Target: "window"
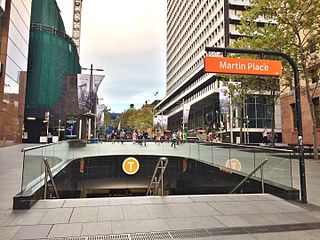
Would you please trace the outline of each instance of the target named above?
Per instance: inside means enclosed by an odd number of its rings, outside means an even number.
[[[290,107],[291,105],[292,120],[293,120],[292,125],[293,125],[293,129],[297,129],[297,120],[296,113],[295,104],[291,104]]]
[[[319,96],[318,98],[314,98],[313,101],[315,115],[316,121],[316,127],[319,128],[320,128],[320,105]]]

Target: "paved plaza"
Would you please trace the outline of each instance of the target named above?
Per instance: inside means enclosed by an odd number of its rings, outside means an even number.
[[[320,173],[320,161],[306,160],[307,187],[309,204],[305,205],[286,201],[269,194],[211,195],[198,195],[155,197],[136,197],[44,200],[39,201],[29,210],[12,211],[12,197],[19,192],[21,181],[22,162],[23,156],[21,152],[22,145],[0,148],[0,239],[216,239],[244,239],[248,240],[255,239],[300,239],[319,240],[320,230],[320,191],[318,186]],[[298,161],[293,160],[293,172],[294,186],[298,187],[299,182]]]

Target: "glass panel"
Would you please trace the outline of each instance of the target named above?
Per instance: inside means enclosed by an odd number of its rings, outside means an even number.
[[[171,147],[171,143],[163,143],[159,145],[149,141],[146,146],[138,144],[126,143],[123,144],[119,143],[80,144],[72,141],[65,141],[53,144],[25,151],[22,184],[21,186],[22,194],[28,194],[28,190],[33,188],[37,184],[43,183],[44,171],[43,157],[47,158],[53,174],[56,174],[74,159],[93,156],[116,155],[126,156],[135,155],[172,156],[195,159],[218,167],[226,167],[227,161],[232,159],[241,163],[241,172],[248,175],[256,167],[267,158],[270,160],[264,167],[264,175],[265,179],[280,184],[291,187],[292,186],[291,167],[291,160],[290,151],[269,151],[265,148],[237,146],[226,144],[196,143],[188,143],[180,144],[175,148]],[[255,173],[255,177],[260,178],[260,172]]]
[[[29,189],[41,181],[39,179],[37,180],[35,179],[39,178],[42,172],[42,164],[43,148],[38,148],[31,151],[29,151],[25,152],[24,160],[23,165],[22,182],[21,189],[21,193],[25,192],[24,191]]]

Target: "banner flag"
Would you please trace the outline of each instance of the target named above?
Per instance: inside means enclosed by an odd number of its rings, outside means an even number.
[[[188,103],[185,103],[183,107],[183,124],[189,123],[188,122],[189,114],[190,110],[190,106],[192,106]]]
[[[93,108],[95,103],[95,97],[96,99],[98,89],[101,83],[105,76],[103,75],[92,75],[92,82],[90,85],[91,75],[89,74],[77,74],[78,99],[79,107],[79,108],[87,111]]]
[[[167,129],[168,123],[168,116],[166,115],[157,115],[159,116],[155,116],[153,120],[153,125],[156,126],[160,126],[164,129]]]

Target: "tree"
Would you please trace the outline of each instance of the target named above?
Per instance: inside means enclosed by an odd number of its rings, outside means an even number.
[[[121,128],[125,129],[129,129],[131,130],[135,129],[139,130],[146,131],[150,128],[152,128],[153,120],[153,114],[151,110],[147,108],[144,107],[138,110],[134,108],[130,107],[131,108],[123,112],[120,118],[122,124]]]
[[[291,56],[296,62],[299,68],[300,78],[304,83],[304,88],[308,101],[308,106],[310,111],[312,122],[313,141],[314,151],[314,158],[318,159],[317,142],[317,134],[315,110],[312,99],[315,93],[316,88],[313,88],[310,80],[314,71],[314,64],[318,59],[316,54],[309,53],[311,48],[319,50],[320,42],[320,0],[251,0],[252,5],[244,12],[239,30],[241,34],[248,36],[237,41],[235,46],[256,49],[260,49],[275,50],[283,52]],[[284,79],[287,80],[285,85],[292,83],[292,73],[290,74],[290,68],[285,68],[285,72]],[[268,21],[262,26],[257,23],[256,19],[262,16]]]

